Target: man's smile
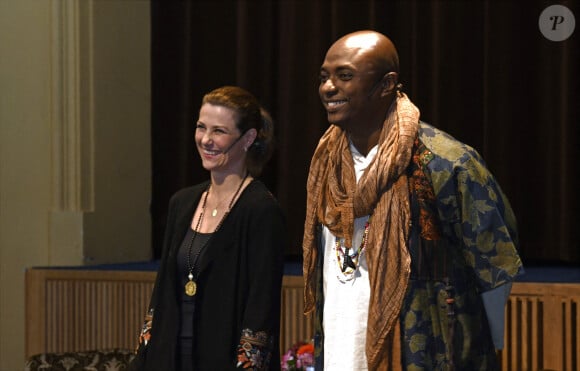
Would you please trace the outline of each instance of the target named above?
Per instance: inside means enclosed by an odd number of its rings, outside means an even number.
[[[340,100],[326,101],[325,103],[328,110],[333,111],[339,108],[344,105],[348,102],[345,98],[344,100]]]

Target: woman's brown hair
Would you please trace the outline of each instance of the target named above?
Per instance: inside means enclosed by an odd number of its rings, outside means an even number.
[[[227,107],[237,112],[239,119],[237,123],[237,127],[240,131],[242,135],[252,128],[257,131],[257,135],[252,145],[248,148],[246,162],[249,173],[254,177],[260,176],[264,166],[270,158],[273,152],[273,121],[269,113],[264,109],[256,98],[249,92],[237,86],[224,86],[207,93],[202,100],[202,105],[207,103]]]

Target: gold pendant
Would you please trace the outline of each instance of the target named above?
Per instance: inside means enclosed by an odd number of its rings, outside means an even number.
[[[216,208],[215,207],[212,211],[212,214],[211,212],[212,217],[215,217],[216,216],[218,212]]]
[[[193,296],[195,295],[197,290],[197,286],[195,282],[194,281],[190,279],[186,284],[185,287],[185,294],[189,296]]]

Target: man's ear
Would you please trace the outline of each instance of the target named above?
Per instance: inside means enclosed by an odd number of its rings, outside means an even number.
[[[398,74],[395,72],[389,72],[383,76],[381,87],[381,95],[384,96],[388,95],[396,91],[396,89],[398,81]]]

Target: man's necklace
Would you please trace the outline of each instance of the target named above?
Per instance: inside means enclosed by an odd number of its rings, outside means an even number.
[[[343,279],[339,276],[339,280],[343,281],[342,280],[350,281],[354,278],[354,274],[358,268],[359,264],[359,260],[363,252],[366,247],[368,239],[368,232],[370,224],[368,220],[365,224],[363,236],[361,243],[358,249],[355,253],[351,255],[349,251],[351,248],[344,247],[344,251],[339,237],[336,237],[335,243],[336,257],[339,268],[344,276]],[[341,256],[342,258],[342,265],[341,262]]]
[[[211,188],[211,181],[209,185],[203,200],[201,210],[196,227],[193,231],[192,237],[189,243],[188,252],[188,257],[187,261],[188,265],[188,281],[185,285],[185,294],[189,296],[194,296],[197,291],[197,282],[196,284],[197,274],[194,270],[196,267],[197,260],[202,251],[208,243],[211,238],[219,229],[230,212],[233,205],[244,183],[248,176],[248,173],[246,173],[230,202],[228,207],[223,216],[211,235],[196,252],[193,258],[193,263],[191,260],[192,247],[197,236],[204,216],[207,199]]]

